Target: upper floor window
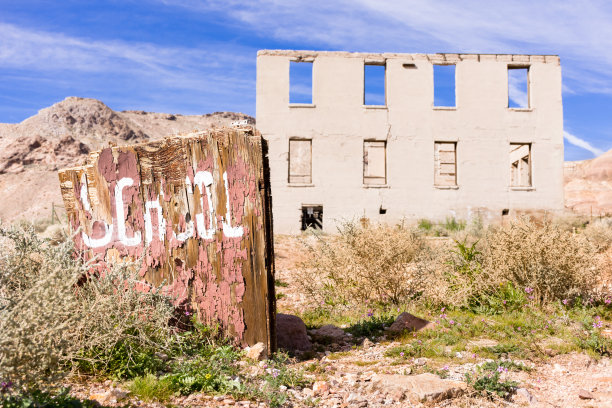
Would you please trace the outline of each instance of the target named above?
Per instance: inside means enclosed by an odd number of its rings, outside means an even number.
[[[508,66],[508,108],[521,108],[523,109],[530,108],[529,76],[529,67],[521,66]]]
[[[292,104],[312,104],[313,102],[312,92],[313,68],[313,62],[294,61],[290,61],[290,93],[289,102]]]
[[[433,65],[434,77],[433,84],[434,82],[434,107],[456,107],[455,82],[455,65],[438,65]]]
[[[380,64],[366,64],[364,66],[364,105],[386,106],[386,66],[384,63]]]

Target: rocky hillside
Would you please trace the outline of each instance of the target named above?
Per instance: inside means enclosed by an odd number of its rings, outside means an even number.
[[[62,205],[56,170],[60,168],[80,164],[89,151],[98,149],[111,143],[119,145],[157,139],[173,134],[222,126],[229,126],[233,121],[245,119],[254,124],[254,118],[241,113],[221,112],[189,116],[177,114],[153,113],[141,111],[114,111],[100,101],[93,99],[70,97],[47,108],[18,124],[0,124],[0,218],[3,222],[25,218],[32,220],[50,217],[52,204]]]
[[[596,158],[589,160],[577,162],[565,162],[565,195],[566,207],[578,213],[597,216],[602,215],[612,215],[612,150]]]

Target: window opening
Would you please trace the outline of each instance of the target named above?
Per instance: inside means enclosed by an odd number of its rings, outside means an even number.
[[[531,144],[510,144],[511,182],[511,187],[532,187],[531,155]]]
[[[455,82],[455,65],[433,65],[434,75],[434,106],[439,107],[456,107]]]
[[[386,64],[364,64],[364,105],[371,105],[386,106]]]
[[[316,229],[322,229],[323,217],[323,206],[319,205],[309,205],[307,206],[302,206],[301,211],[301,230],[303,231],[309,228]]]
[[[529,71],[528,67],[516,67],[508,66],[508,108],[529,108]]]
[[[290,103],[303,104],[313,104],[312,91],[313,67],[313,62],[294,61],[290,61],[290,97],[289,99]]]

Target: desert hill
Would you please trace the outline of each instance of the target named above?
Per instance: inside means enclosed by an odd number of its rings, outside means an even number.
[[[565,162],[565,201],[566,207],[578,213],[589,215],[608,215],[612,214],[612,150],[594,159],[576,162]]]
[[[213,127],[228,126],[235,120],[247,120],[253,124],[255,119],[242,113],[218,112],[202,115],[187,115],[133,111],[115,112],[99,100],[85,98],[70,97],[40,111],[35,115],[17,124],[0,124],[0,202],[0,220],[4,222],[26,218],[30,220],[50,217],[52,204],[63,206],[56,170],[60,168],[80,164],[89,152],[107,146],[109,142],[119,145],[157,139],[174,134]]]

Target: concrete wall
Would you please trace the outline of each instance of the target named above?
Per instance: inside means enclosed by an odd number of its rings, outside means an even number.
[[[451,216],[467,220],[477,214],[490,221],[501,219],[502,211],[563,210],[563,157],[561,71],[559,57],[553,56],[450,54],[366,54],[362,53],[264,50],[257,54],[257,127],[268,140],[275,230],[278,234],[299,232],[302,205],[323,205],[325,230],[334,232],[336,220],[366,217],[376,221],[393,222],[423,218],[442,219]],[[291,137],[312,138],[312,185],[293,185],[288,182],[288,145]],[[363,186],[363,140],[387,140],[387,184],[382,186]],[[441,188],[434,186],[434,141],[457,141],[457,188]],[[289,74],[290,60],[313,61],[313,104],[292,106],[289,102]],[[510,186],[509,143],[532,143],[532,188],[515,189]],[[455,63],[456,108],[433,107],[433,65],[437,63]],[[363,106],[364,64],[370,62],[386,63],[386,106]],[[508,108],[508,65],[529,66],[529,109]],[[378,214],[381,207],[387,210],[385,215]],[[412,69],[403,64],[415,64]]]

